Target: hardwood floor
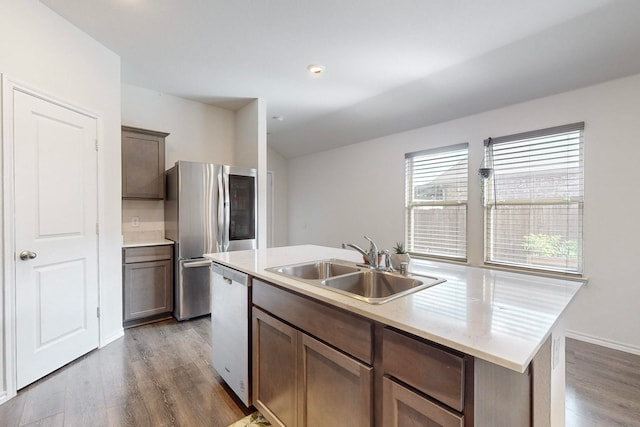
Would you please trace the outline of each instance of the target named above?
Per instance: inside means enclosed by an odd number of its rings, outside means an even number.
[[[195,427],[199,426],[224,427],[250,413],[243,407],[210,366],[210,319],[206,317],[186,322],[166,321],[126,330],[124,338],[89,354],[20,391],[17,396],[0,407],[0,426],[182,426]],[[567,338],[567,427],[640,427],[640,357],[573,340]]]
[[[243,408],[210,365],[210,319],[206,317],[186,322],[167,321],[125,330],[125,338],[89,354],[20,391],[17,396],[0,407],[0,426],[168,426],[192,426],[225,427],[250,413]]]
[[[567,338],[566,349],[567,384],[566,397],[566,427],[614,427],[618,426],[631,427],[640,427],[640,356],[610,349]]]

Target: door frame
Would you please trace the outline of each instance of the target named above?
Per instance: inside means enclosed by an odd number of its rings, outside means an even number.
[[[96,120],[96,143],[98,148],[102,145],[103,137],[102,116],[87,109],[71,103],[49,93],[2,74],[0,93],[2,104],[0,127],[0,140],[2,156],[1,172],[2,176],[2,193],[0,215],[1,222],[0,235],[3,245],[0,249],[3,264],[0,303],[4,310],[4,316],[0,317],[0,359],[4,355],[4,368],[0,375],[0,404],[17,395],[17,378],[16,359],[17,355],[16,318],[16,283],[15,232],[14,175],[13,124],[14,118],[13,93],[18,91],[68,109]],[[100,178],[102,160],[99,148],[96,154],[96,178],[97,189],[96,196],[97,220],[99,230],[103,217],[102,207],[99,201],[103,191]],[[100,250],[102,234],[98,233],[96,246],[98,306],[101,312]],[[102,318],[98,317],[98,343],[101,343]]]

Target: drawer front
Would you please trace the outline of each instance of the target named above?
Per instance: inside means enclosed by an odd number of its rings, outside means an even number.
[[[432,402],[428,399],[406,388],[386,377],[383,377],[383,426],[388,427],[440,426],[443,427],[464,427],[465,417],[451,412]]]
[[[253,303],[267,311],[313,336],[334,346],[368,364],[372,364],[372,322],[300,296],[254,278],[252,292]]]
[[[124,249],[124,263],[131,263],[162,260],[172,259],[173,245],[161,245],[159,246],[133,247]]]
[[[465,361],[464,357],[444,350],[429,344],[417,338],[415,339],[385,328],[383,335],[383,366],[384,372],[410,385],[456,410],[462,412],[464,408],[465,366]]]

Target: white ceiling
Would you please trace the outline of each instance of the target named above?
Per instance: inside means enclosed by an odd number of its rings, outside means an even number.
[[[268,104],[268,144],[289,158],[427,125],[640,72],[640,1],[634,0],[164,0],[41,0],[42,2],[119,55],[122,61],[122,81],[131,84],[232,109],[236,109],[250,98],[264,98]],[[311,76],[305,68],[310,63],[322,63],[327,71],[321,76]],[[272,120],[272,116],[283,116],[283,121]]]

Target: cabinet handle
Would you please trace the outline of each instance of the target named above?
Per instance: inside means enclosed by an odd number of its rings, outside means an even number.
[[[233,281],[232,280],[232,279],[224,277],[223,278],[224,282],[230,285],[231,285]]]

